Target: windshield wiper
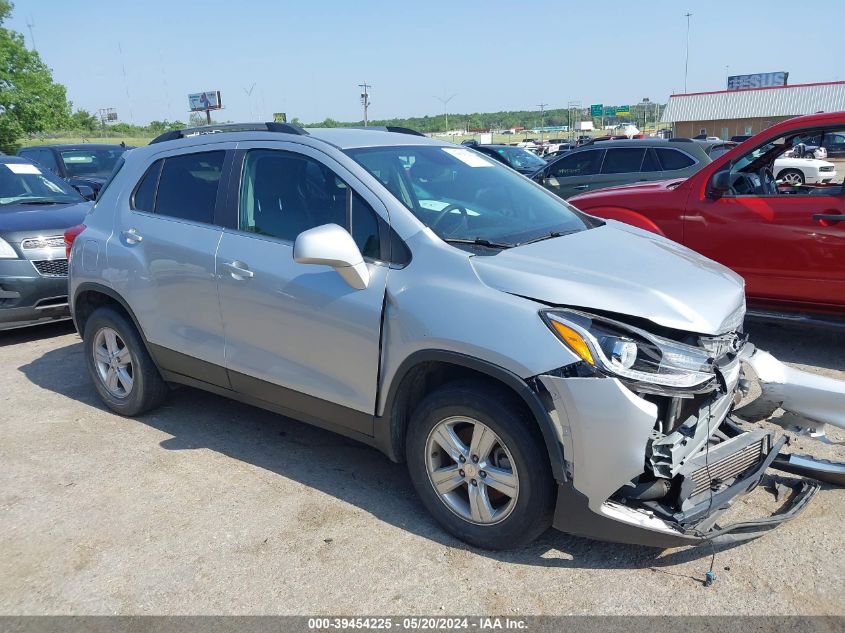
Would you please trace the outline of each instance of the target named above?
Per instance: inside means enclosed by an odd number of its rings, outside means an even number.
[[[481,238],[470,239],[448,238],[444,238],[444,242],[451,244],[464,244],[482,246],[492,248],[506,249],[515,246],[514,244],[496,242]]]
[[[519,246],[530,244],[567,235],[578,231],[574,230],[568,231],[552,231],[548,233],[517,244]]]
[[[26,200],[18,201],[17,204],[26,205],[66,204],[73,202],[66,200],[44,199],[40,199],[38,200]]]

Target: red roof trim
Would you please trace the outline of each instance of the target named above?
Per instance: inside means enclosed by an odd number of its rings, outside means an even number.
[[[678,97],[704,95],[719,94],[726,94],[765,90],[774,90],[795,88],[828,85],[844,85],[845,81],[833,81],[831,82],[824,82],[800,84],[795,84],[784,86],[774,86],[764,87],[733,90],[710,91],[690,93],[681,93],[671,94],[670,97]]]

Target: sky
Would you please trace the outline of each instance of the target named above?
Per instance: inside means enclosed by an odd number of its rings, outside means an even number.
[[[691,13],[687,91],[724,90],[727,75],[787,70],[790,84],[845,79],[842,30],[845,2],[834,0],[820,13],[803,17],[794,0],[653,0],[621,3],[556,0],[448,0],[308,0],[296,2],[287,0],[138,0],[15,0],[14,12],[6,26],[24,34],[28,47],[33,45],[27,23],[33,24],[34,44],[75,107],[95,113],[100,108],[115,107],[121,120],[141,125],[153,120],[188,120],[187,93],[220,89],[225,109],[215,119],[239,121],[269,120],[276,111],[306,122],[362,119],[359,83],[371,84],[370,119],[443,113],[441,100],[453,96],[447,107],[450,113],[481,112],[566,107],[568,103],[622,105],[640,102],[644,97],[664,103],[670,94],[684,91],[687,11]]]

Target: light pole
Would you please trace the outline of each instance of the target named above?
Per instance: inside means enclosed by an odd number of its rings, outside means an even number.
[[[368,108],[370,104],[369,97],[368,89],[373,88],[365,82],[362,84],[358,84],[362,91],[360,95],[361,101],[363,108],[363,115],[364,127],[367,127],[368,123]]]
[[[546,103],[536,104],[540,108],[541,116],[541,127],[540,131],[541,139],[541,144],[544,139],[544,111],[545,106],[549,104]]]
[[[686,45],[685,67],[684,86],[684,93],[687,93],[687,79],[688,71],[689,49],[690,25],[690,18],[693,14],[688,11],[685,15],[687,22]]]
[[[442,104],[444,108],[446,130],[444,131],[449,132],[448,119],[448,113],[447,109],[448,103],[458,94],[456,93],[446,98],[441,97],[437,96],[434,96],[435,99],[439,100]]]

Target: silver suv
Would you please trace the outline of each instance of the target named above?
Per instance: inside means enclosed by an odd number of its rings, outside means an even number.
[[[100,398],[116,412],[133,417],[160,405],[172,384],[188,385],[266,408],[343,434],[379,448],[392,460],[405,462],[423,504],[449,533],[483,548],[519,547],[552,526],[573,534],[660,547],[755,536],[802,510],[818,487],[804,480],[779,516],[722,528],[715,523],[734,498],[756,486],[781,447],[768,430],[742,431],[728,416],[739,393],[742,357],[750,354],[742,330],[745,307],[742,280],[729,270],[673,242],[629,226],[585,215],[532,181],[472,150],[414,135],[375,129],[301,129],[283,123],[177,131],[126,153],[80,229],[71,230],[70,292],[73,317],[84,342],[85,360]]]

